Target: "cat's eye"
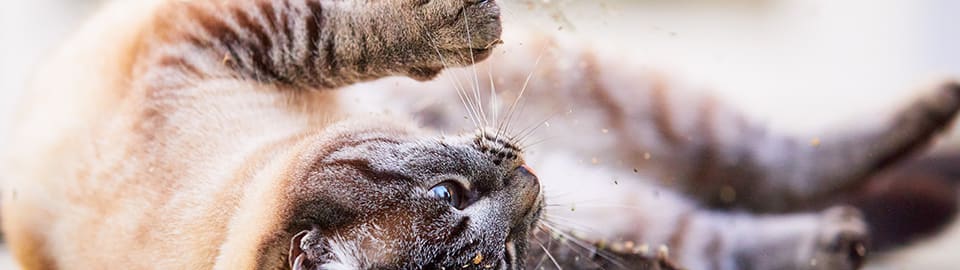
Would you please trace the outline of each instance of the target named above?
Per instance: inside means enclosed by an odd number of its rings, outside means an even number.
[[[432,197],[443,201],[453,207],[461,210],[465,208],[465,192],[463,187],[455,181],[450,180],[442,182],[431,188],[428,194]]]

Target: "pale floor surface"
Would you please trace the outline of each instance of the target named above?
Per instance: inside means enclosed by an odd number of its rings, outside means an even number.
[[[0,269],[14,269],[17,267],[12,259],[10,254],[6,246],[4,245],[0,245]]]

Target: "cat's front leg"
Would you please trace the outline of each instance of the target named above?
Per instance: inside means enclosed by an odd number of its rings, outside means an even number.
[[[333,89],[354,83],[398,75],[424,80],[432,78],[445,67],[464,66],[485,59],[499,41],[501,30],[499,8],[494,1],[433,0],[336,1],[328,0],[259,0],[255,1],[170,1],[159,8],[150,29],[146,32],[135,69],[138,75],[161,85],[183,85],[169,80],[193,82],[224,78],[252,79],[267,84],[296,88]]]

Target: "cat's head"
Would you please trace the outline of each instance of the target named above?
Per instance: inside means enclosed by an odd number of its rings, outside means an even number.
[[[333,127],[320,147],[309,157],[305,175],[290,189],[298,204],[294,210],[300,227],[292,231],[289,261],[293,269],[521,269],[526,251],[528,234],[539,219],[544,203],[539,182],[532,170],[525,165],[521,150],[514,144],[492,132],[446,137],[427,136],[389,123],[375,124],[351,122]]]
[[[403,70],[390,70],[389,73],[411,77],[420,80],[432,79],[444,68],[471,65],[489,57],[494,47],[502,42],[500,38],[502,30],[499,5],[493,0],[356,0],[337,3],[338,12],[349,13],[332,15],[330,17],[341,18],[348,27],[337,27],[338,36],[354,36],[363,41],[356,44],[365,44],[350,51],[363,52],[379,56],[365,65],[390,68],[403,67]]]

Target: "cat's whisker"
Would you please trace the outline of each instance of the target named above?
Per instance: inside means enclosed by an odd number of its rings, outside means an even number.
[[[557,200],[568,197],[573,193],[571,192],[565,192],[559,193],[553,192],[547,187],[549,186],[543,186],[543,192],[548,202]],[[556,203],[549,203],[546,205],[551,205]]]
[[[530,81],[537,70],[544,54],[547,51],[545,47],[538,56],[532,69],[526,77],[526,78],[515,101],[510,106],[507,113],[505,114],[505,118],[501,127],[498,127],[498,131],[507,132],[509,128],[511,120],[515,111],[517,105],[521,100],[526,89]]]
[[[520,149],[525,150],[529,149],[529,148],[551,140],[556,139],[562,137],[559,135],[555,135],[544,138],[531,142],[526,141],[534,137],[534,133],[539,127],[531,131],[525,136],[518,138],[516,143]],[[546,124],[546,121],[541,122]]]
[[[623,261],[618,258],[614,255],[587,244],[550,224],[544,223],[540,223],[542,224],[561,236],[573,243],[577,245],[586,250],[594,252],[601,257],[617,265],[618,267],[628,269]]]
[[[554,216],[544,215],[543,221],[555,226],[563,226],[576,232],[580,232],[592,234],[598,234],[603,233],[599,229],[586,225],[577,222],[571,219],[560,216]]]
[[[534,239],[541,248],[542,248],[546,255],[553,263],[557,268],[558,270],[562,270],[563,269],[547,248],[545,247],[539,239]]]
[[[480,95],[480,86],[476,66],[476,61],[475,56],[472,49],[469,50],[469,53],[471,62],[470,67],[473,72],[474,82],[473,93],[475,97],[476,101],[476,105],[479,112],[482,117],[481,119],[482,121],[481,132],[485,133],[485,129],[488,124],[486,112],[485,114],[482,103],[482,99]],[[467,36],[467,40],[468,44],[473,44],[472,35],[469,20],[464,19],[464,23],[466,30]]]
[[[430,32],[426,32],[427,38],[429,43],[436,53],[439,59],[445,70],[449,70],[450,66],[447,63],[445,59],[439,49],[439,47],[436,43],[436,38]],[[459,95],[462,87],[456,81],[449,77],[447,78],[450,82],[458,92]],[[461,101],[465,107],[466,103],[461,100]],[[421,27],[424,27],[421,22]]]
[[[523,150],[526,150],[532,147],[549,141],[555,139],[559,138],[561,136],[552,136],[550,137],[544,138],[533,142],[531,143],[524,143],[526,142],[520,144],[519,148]]]
[[[532,232],[533,238],[535,241],[539,241],[539,237],[535,236],[541,233],[547,235],[547,247],[551,247],[553,243],[552,237],[549,237],[550,233],[548,229],[545,229],[541,224],[537,224],[533,227],[536,231]],[[541,267],[547,260],[546,252],[538,258],[538,263],[531,269],[542,269]]]
[[[482,127],[483,123],[476,105],[473,101],[468,92],[466,86],[463,85],[460,79],[461,75],[459,70],[449,69],[450,71],[448,78],[450,80],[457,86],[458,94],[459,97],[464,104],[465,108],[470,115],[473,119],[475,127]]]
[[[454,79],[451,73],[451,76],[447,76],[448,79],[454,87],[459,97],[461,102],[466,110],[471,121],[475,127],[479,127],[480,125],[479,121],[476,118],[476,112],[473,110],[471,108],[464,96],[466,92],[459,80]],[[436,39],[428,32],[427,34],[431,44],[438,56],[444,68],[449,70],[449,66],[446,61],[442,54],[439,50],[439,47],[436,43]]]
[[[547,246],[549,247],[553,244],[556,239],[553,236],[552,230],[542,224],[538,224],[537,228],[541,231],[546,234],[547,240]],[[585,255],[583,250],[577,247],[570,243],[568,243],[561,238],[558,244],[565,246],[570,250],[577,253],[578,256],[590,257]],[[541,265],[545,261],[544,258],[541,258]],[[539,269],[539,265],[533,269]],[[534,240],[540,241],[538,238]],[[543,255],[546,257],[546,254]]]
[[[484,125],[481,119],[479,110],[477,112],[477,105],[473,101],[466,89],[460,82],[460,73],[451,72],[450,79],[456,82],[459,87],[457,93],[466,108],[467,111],[475,121],[474,122],[474,127],[482,129]],[[456,79],[451,77],[456,76]]]
[[[498,96],[496,93],[496,85],[493,78],[493,66],[494,66],[492,57],[489,58],[492,58],[487,60],[488,74],[490,86],[490,109],[491,115],[492,127],[497,125],[497,114],[498,108],[497,104]]]
[[[568,201],[557,203],[552,203],[547,205],[568,205],[566,206],[573,205],[586,204],[600,202],[605,202],[606,198],[594,198],[592,199],[587,199],[572,201]],[[552,194],[550,198],[557,199]],[[565,194],[569,194],[572,192],[568,192]]]
[[[634,206],[625,205],[617,204],[575,204],[577,208],[592,209],[602,208],[607,209],[613,208],[633,210],[645,210],[645,208]],[[569,208],[571,205],[560,205],[552,207],[564,207]],[[547,205],[548,208],[552,205]]]
[[[559,233],[555,233],[558,237],[560,243],[568,248],[572,251],[577,253],[578,256],[588,259],[593,264],[601,269],[607,269],[598,263],[590,260],[593,256],[588,253],[597,251],[593,248],[588,248],[584,247],[577,243],[574,243],[570,238]],[[543,230],[545,230],[548,235],[548,239],[552,242],[554,239],[553,235],[556,230],[541,223],[539,226]]]
[[[580,232],[592,234],[597,235],[602,235],[603,231],[599,228],[581,223],[571,218],[565,217],[558,215],[544,215],[543,221],[555,226],[560,226],[565,227],[573,232]]]
[[[608,201],[608,199],[602,198],[595,198],[591,199],[584,199],[573,201],[565,201],[550,203],[546,206],[555,206],[553,205],[561,206],[568,206],[575,205],[579,206],[583,205],[590,206],[617,206],[628,207],[631,205],[613,203]],[[552,197],[556,202],[556,198]]]
[[[459,97],[471,121],[474,125],[474,127],[478,127],[482,126],[478,116],[478,112],[476,111],[475,107],[467,94],[465,87],[460,82],[458,78],[454,78],[455,75],[452,71],[447,78],[457,91]],[[427,32],[427,38],[434,50],[437,54],[445,70],[451,70],[449,65],[439,49],[439,47],[436,43],[436,38],[431,33]]]
[[[529,137],[533,135],[540,127],[547,125],[548,121],[549,121],[554,117],[560,113],[554,113],[547,117],[546,117],[539,121],[533,123],[519,132],[517,135],[517,142],[522,145],[524,144],[524,140]]]
[[[522,119],[525,114],[527,108],[525,103],[520,103],[518,108],[520,109],[517,112],[512,118],[512,119],[507,120],[510,121],[512,125],[513,123],[511,122],[519,121],[519,119]],[[508,129],[509,133],[508,137],[510,141],[516,143],[514,144],[519,144],[518,141],[516,131],[509,131],[509,127]]]
[[[588,235],[603,235],[607,232],[603,228],[599,228],[595,226],[587,225],[570,218],[556,215],[544,215],[544,219],[542,221],[555,227],[562,227],[566,229],[571,233],[584,233]]]
[[[514,133],[511,139],[518,144],[522,145],[525,138],[531,135],[530,131],[535,129],[536,126],[543,125],[543,121],[536,121]],[[526,104],[521,104],[521,112],[525,110]]]
[[[456,87],[458,96],[466,111],[471,121],[475,127],[480,127],[481,123],[478,120],[471,104],[465,96],[465,91],[461,87]],[[450,78],[451,81],[457,81],[453,78]]]
[[[517,143],[520,145],[524,145],[527,138],[535,134],[541,127],[550,125],[548,123],[555,117],[560,114],[564,112],[564,110],[559,110],[555,108],[552,108],[552,112],[549,112],[549,116],[545,117],[539,121],[533,123],[518,134]]]

